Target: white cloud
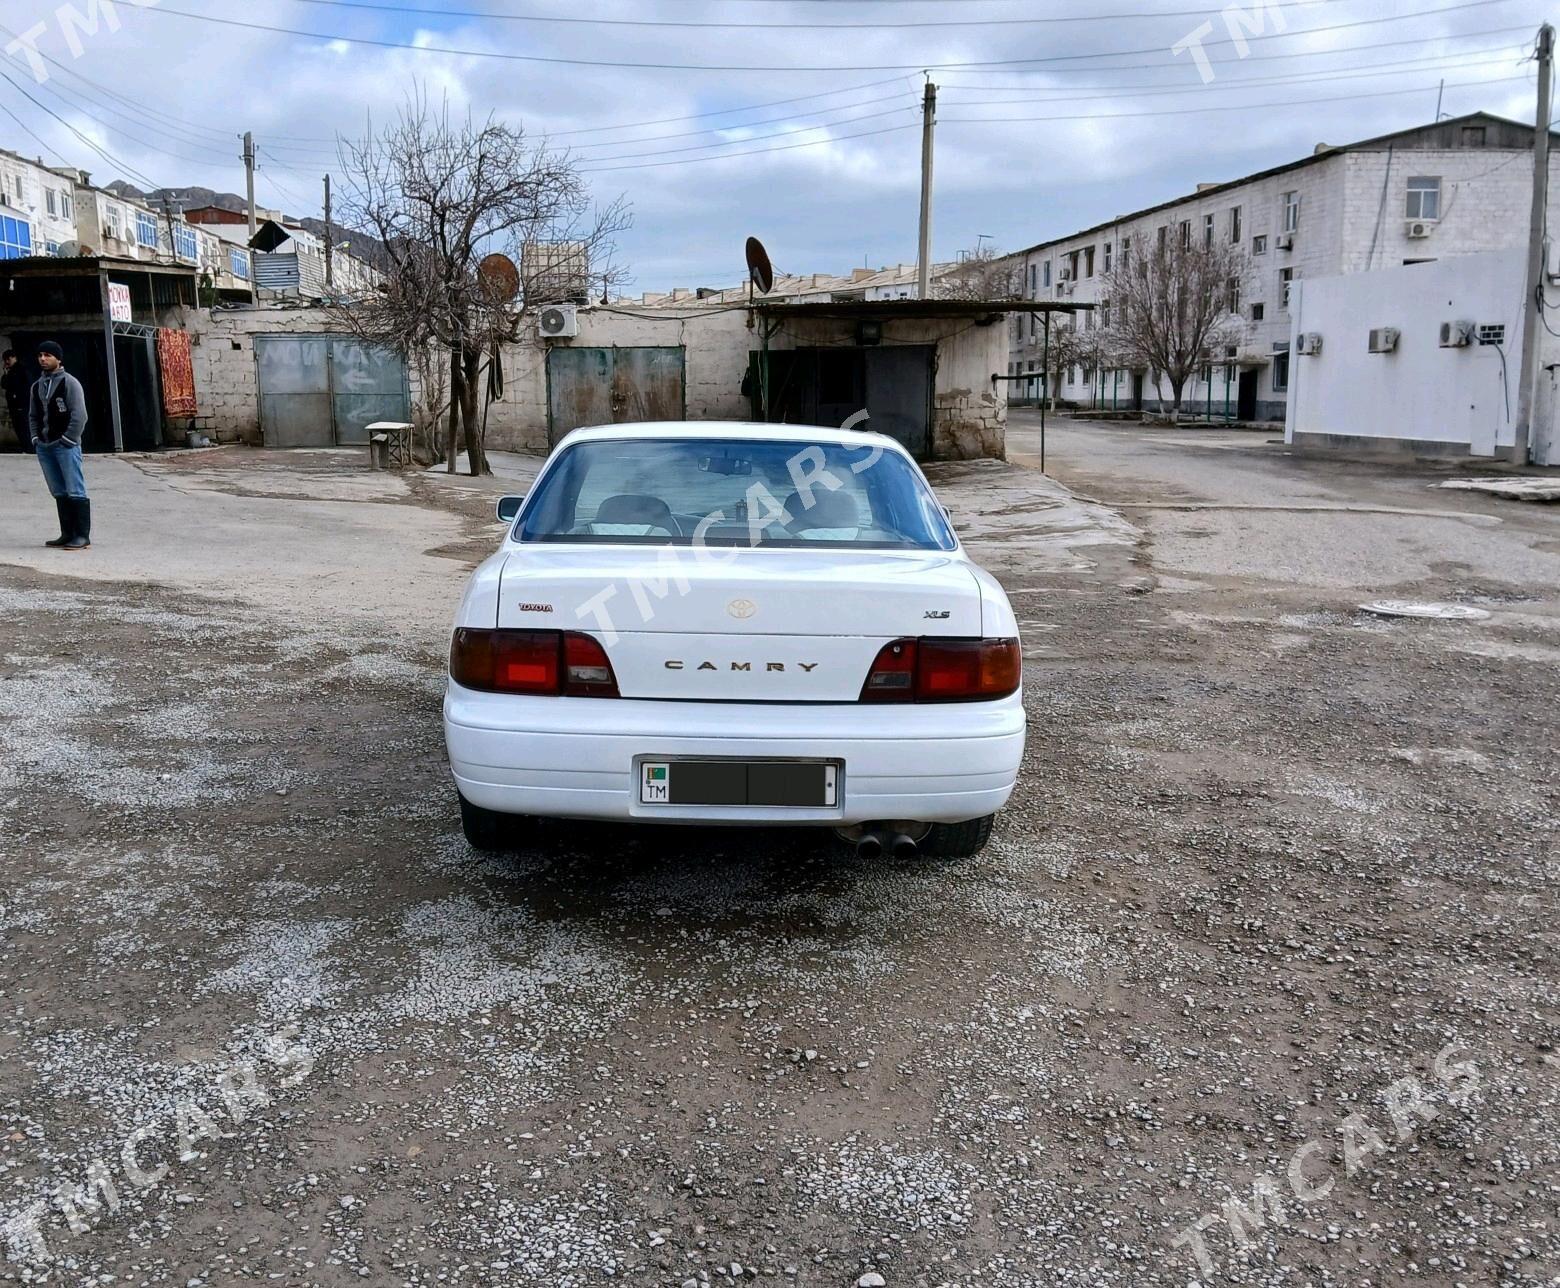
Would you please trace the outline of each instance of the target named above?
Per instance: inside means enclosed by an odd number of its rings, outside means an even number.
[[[390,118],[414,84],[461,112],[493,113],[572,150],[584,168],[672,163],[592,175],[603,201],[624,193],[636,214],[622,251],[640,288],[727,283],[741,278],[743,238],[757,233],[787,270],[817,271],[909,260],[914,255],[919,153],[917,66],[1143,49],[1149,53],[1053,64],[1045,76],[1005,67],[941,73],[935,253],[946,258],[984,232],[1010,248],[1042,240],[1190,189],[1307,154],[1319,139],[1337,143],[1430,120],[1443,75],[1448,112],[1486,109],[1531,119],[1532,93],[1524,84],[1456,88],[1456,83],[1522,73],[1516,59],[1474,68],[1382,69],[1378,78],[1223,89],[1238,78],[1309,74],[1500,46],[1514,53],[1532,34],[1476,35],[1482,30],[1542,22],[1541,0],[1511,0],[1488,9],[1414,18],[1423,0],[1343,0],[1287,7],[1289,31],[1399,13],[1405,21],[1251,46],[1253,55],[1319,48],[1321,57],[1220,61],[1214,88],[1203,90],[1195,67],[1169,50],[1194,22],[1188,18],[972,28],[820,30],[815,23],[1036,17],[1041,9],[999,0],[900,3],[617,0],[591,7],[591,17],[781,23],[783,28],[746,31],[551,25],[388,15],[288,2],[259,9],[224,0],[201,12],[346,36],[416,43],[421,50],[390,49],[219,26],[124,5],[121,30],[87,37],[85,57],[73,63],[57,29],[40,40],[40,49],[151,113],[114,102],[65,73],[35,88],[20,57],[9,73],[127,164],[165,183],[243,190],[236,135],[252,128],[261,147],[261,201],[316,214],[321,175],[338,166],[331,138]],[[836,65],[839,72],[697,72],[506,61],[430,52],[429,46],[591,60],[719,64]],[[112,178],[103,162],[1,83],[0,100],[55,146],[60,157]],[[1254,105],[1409,87],[1419,95],[1181,115],[1177,111],[1239,102]],[[1071,0],[1065,14],[1151,9],[1159,0]],[[1341,54],[1345,47],[1455,33],[1461,41]],[[0,144],[31,153],[38,148],[0,115]],[[764,102],[776,105],[740,115],[672,119]],[[1207,49],[1218,60],[1233,56],[1218,24]],[[1043,116],[1080,119],[972,123],[970,118]],[[581,7],[539,0],[549,14],[581,16]],[[1125,96],[1150,85],[1186,91],[1175,95]],[[704,152],[667,151],[720,141],[729,145]],[[855,120],[894,107],[903,115]]]

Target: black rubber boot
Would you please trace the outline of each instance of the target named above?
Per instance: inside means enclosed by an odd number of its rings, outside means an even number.
[[[73,531],[73,510],[69,498],[61,497],[55,497],[60,527],[60,536],[44,543],[49,547],[61,547],[67,543]]]
[[[86,498],[68,498],[67,502],[72,509],[72,521],[69,538],[60,548],[67,550],[80,550],[90,547],[90,500]]]

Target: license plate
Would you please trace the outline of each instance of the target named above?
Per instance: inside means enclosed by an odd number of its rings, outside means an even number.
[[[640,800],[646,805],[729,805],[831,808],[837,803],[838,764],[828,762],[758,762],[683,760],[679,761],[647,761],[640,764]]]

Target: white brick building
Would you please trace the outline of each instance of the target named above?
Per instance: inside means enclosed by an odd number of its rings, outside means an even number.
[[[1009,256],[1028,298],[1093,302],[1103,307],[1080,320],[1084,341],[1107,313],[1103,278],[1124,245],[1147,250],[1162,236],[1215,238],[1244,247],[1251,267],[1238,307],[1243,330],[1237,344],[1186,387],[1182,414],[1282,421],[1289,387],[1291,327],[1289,281],[1407,265],[1526,244],[1531,199],[1532,127],[1481,112],[1342,146],[1319,144],[1311,156],[1231,182],[1199,185],[1196,192]],[[1154,410],[1169,406],[1170,388],[1155,373],[1115,369],[1103,358],[1097,364],[1075,363],[1057,386],[1064,402],[1105,409]],[[1013,402],[1035,400],[1042,394],[1042,346],[1038,320],[1015,316],[1010,325],[1009,375],[1033,375],[1010,388]],[[1551,218],[1560,215],[1560,192],[1551,181]]]

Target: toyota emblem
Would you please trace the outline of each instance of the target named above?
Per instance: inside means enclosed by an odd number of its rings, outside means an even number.
[[[738,598],[729,602],[727,608],[729,615],[738,620],[751,618],[757,612],[757,604],[747,599]]]

